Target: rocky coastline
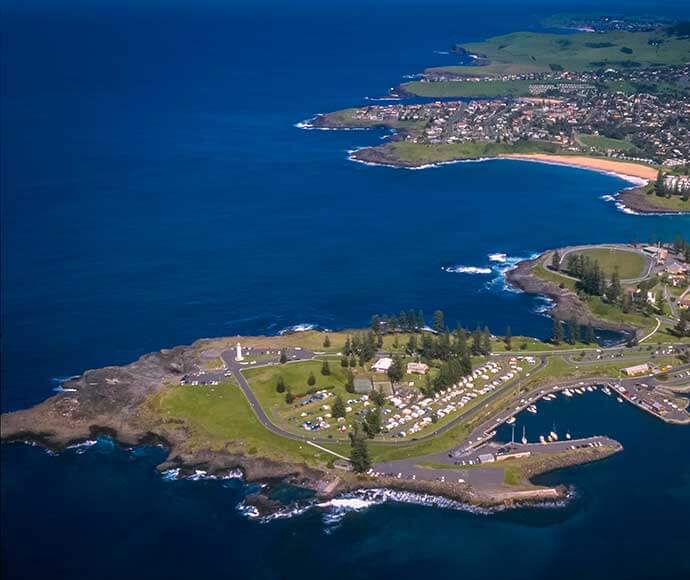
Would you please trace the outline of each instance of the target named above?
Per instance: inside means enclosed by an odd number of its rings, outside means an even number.
[[[625,189],[615,196],[616,201],[622,209],[641,214],[665,214],[669,215],[686,214],[690,213],[690,201],[687,210],[677,210],[661,207],[653,203],[654,195],[646,193],[643,188]]]
[[[515,287],[527,293],[543,295],[553,301],[554,306],[550,311],[551,316],[563,320],[576,320],[579,325],[591,325],[601,329],[610,330],[634,335],[638,330],[632,326],[609,321],[596,317],[574,291],[567,288],[562,288],[556,283],[542,279],[534,274],[533,270],[543,258],[543,254],[536,258],[523,261],[517,264],[515,268],[506,272],[506,280]]]
[[[62,391],[31,408],[3,414],[0,426],[0,437],[3,443],[16,442],[32,443],[57,452],[77,444],[104,436],[109,437],[119,446],[157,445],[166,450],[167,458],[156,468],[162,472],[173,470],[190,473],[201,472],[220,477],[239,469],[245,482],[279,481],[314,490],[320,498],[330,498],[357,490],[385,487],[396,490],[435,495],[477,506],[489,508],[564,499],[568,494],[564,487],[544,488],[530,485],[494,490],[473,489],[465,485],[429,480],[410,481],[387,477],[367,477],[321,465],[282,461],[225,448],[208,448],[190,444],[190,433],[182,422],[152,419],[146,401],[167,385],[179,384],[181,377],[199,364],[199,355],[208,341],[200,341],[189,346],[182,346],[146,355],[126,366],[114,366],[91,370],[64,383]],[[544,467],[540,472],[597,459],[587,456],[565,454]]]

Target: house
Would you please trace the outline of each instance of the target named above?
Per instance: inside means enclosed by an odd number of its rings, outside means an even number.
[[[690,294],[687,294],[681,298],[678,302],[679,307],[684,310],[690,308]]]
[[[355,377],[354,380],[353,385],[355,393],[362,394],[366,394],[370,393],[373,387],[371,379],[368,377]]]
[[[393,363],[392,359],[388,357],[385,357],[380,359],[374,363],[373,367],[372,367],[374,371],[384,373],[388,371]]]
[[[429,367],[427,364],[418,362],[411,362],[407,364],[407,374],[418,374],[425,375],[428,371]]]
[[[622,368],[622,372],[628,376],[637,376],[646,374],[650,373],[651,369],[650,365],[647,363],[636,365],[630,367]]]
[[[481,464],[488,463],[492,463],[496,460],[493,454],[479,454],[478,458]]]
[[[678,263],[674,263],[669,265],[665,268],[665,272],[671,276],[684,275],[688,270],[688,266],[684,264]]]

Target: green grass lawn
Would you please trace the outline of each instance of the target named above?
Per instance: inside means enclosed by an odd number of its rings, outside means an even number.
[[[395,142],[382,146],[390,153],[393,158],[404,162],[420,164],[440,162],[464,159],[472,159],[510,154],[529,153],[554,153],[558,152],[559,147],[552,143],[534,141],[530,142],[520,142],[513,144],[498,143],[485,141],[481,142],[427,144],[407,142]]]
[[[598,348],[598,344],[578,343],[572,345],[568,343],[563,343],[556,345],[550,342],[546,342],[536,339],[528,337],[513,337],[512,344],[512,351],[517,356],[528,355],[532,352],[541,352],[548,351],[557,352],[561,350],[586,349],[594,349]],[[498,353],[506,352],[505,343],[503,340],[499,339],[492,343],[493,347],[493,352]],[[525,350],[520,348],[523,342],[528,346]]]
[[[631,143],[624,140],[610,138],[598,135],[591,135],[580,133],[576,135],[576,141],[584,147],[592,148],[604,152],[611,150],[627,152],[634,152],[638,149]]]
[[[551,252],[546,256],[546,260],[541,261],[533,268],[532,272],[538,277],[544,280],[552,282],[558,285],[571,290],[575,290],[576,281],[573,279],[558,273],[544,266],[544,261],[550,261]]]
[[[673,195],[670,197],[663,197],[652,194],[646,195],[646,201],[661,209],[673,211],[682,211],[686,212],[690,211],[690,201],[686,201],[679,195]]]
[[[490,38],[485,41],[460,45],[467,51],[486,56],[494,68],[486,70],[490,74],[496,74],[498,65],[511,66],[519,71],[522,66],[527,73],[535,68],[546,71],[560,68],[566,70],[578,71],[612,67],[629,68],[659,65],[684,64],[690,57],[690,40],[654,32],[623,32],[613,31],[594,34],[586,33],[576,33],[567,35],[530,32],[519,32]],[[470,67],[475,69],[475,74],[485,67]],[[450,70],[456,67],[443,67]]]
[[[615,268],[618,267],[619,276],[623,279],[630,279],[639,277],[643,274],[647,264],[647,259],[639,252],[610,248],[592,248],[575,252],[567,255],[583,255],[599,262],[599,265],[608,278],[613,274]],[[563,263],[568,262],[566,257]]]
[[[618,306],[605,302],[598,296],[588,298],[588,304],[591,311],[598,317],[608,320],[650,330],[656,326],[656,321],[654,318],[635,312],[624,313]]]
[[[190,449],[224,450],[294,462],[307,462],[312,464],[327,463],[332,457],[304,443],[275,435],[263,427],[256,418],[240,389],[233,383],[225,383],[215,386],[168,386],[150,399],[146,404],[147,418],[175,430],[182,423],[188,432],[188,445]],[[349,451],[349,446],[332,444],[328,446],[335,451],[347,455]]]
[[[493,81],[471,82],[440,81],[430,82],[413,81],[400,85],[404,90],[417,96],[430,97],[493,97],[506,95],[517,96],[530,96],[529,87],[532,81],[514,80],[509,81]]]
[[[302,412],[308,412],[315,416],[322,404],[332,404],[333,399],[310,404],[309,406],[299,407],[300,397],[308,397],[307,391],[313,389],[317,390],[326,389],[340,395],[345,399],[355,396],[346,392],[345,388],[346,380],[346,371],[338,364],[334,363],[330,364],[331,374],[326,376],[321,374],[322,361],[306,361],[281,365],[277,365],[245,370],[243,374],[264,410],[276,424],[287,430],[299,433],[304,433],[298,426],[302,422],[299,417]],[[285,394],[276,392],[276,384],[280,375],[294,395],[298,397],[291,405],[285,402]],[[306,383],[311,371],[316,379],[315,385],[311,386]],[[335,421],[330,422],[335,428]],[[329,432],[336,431],[332,428]]]

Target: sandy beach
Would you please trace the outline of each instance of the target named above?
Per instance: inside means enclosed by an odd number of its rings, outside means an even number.
[[[507,158],[548,163],[560,164],[616,174],[621,176],[645,180],[652,180],[656,178],[657,172],[656,168],[641,164],[610,159],[582,156],[539,154],[517,154],[515,155],[503,155],[502,158]]]

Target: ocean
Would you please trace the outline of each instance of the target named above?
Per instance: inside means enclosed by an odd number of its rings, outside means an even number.
[[[366,325],[373,313],[443,309],[448,322],[547,337],[551,327],[540,298],[510,291],[502,282],[502,268],[542,250],[567,244],[649,240],[690,233],[690,216],[629,216],[602,198],[630,185],[616,177],[577,169],[511,161],[461,163],[418,171],[368,166],[348,161],[346,151],[381,141],[387,131],[306,131],[295,126],[318,113],[366,103],[427,66],[452,63],[451,44],[534,27],[540,16],[554,12],[553,2],[356,1],[160,2],[7,0],[0,20],[2,263],[0,394],[3,412],[28,406],[49,397],[61,378],[104,365],[126,363],[147,352],[211,336],[272,333],[297,325],[340,328]],[[2,571],[5,578],[138,576],[176,578],[201,573],[285,579],[310,574],[355,578],[384,574],[405,578],[431,571],[444,575],[541,577],[682,577],[690,571],[681,555],[690,536],[688,430],[658,423],[631,408],[596,401],[600,421],[589,408],[574,411],[584,434],[604,432],[623,441],[626,451],[610,460],[545,476],[577,486],[578,498],[568,507],[485,515],[389,502],[358,511],[315,509],[296,517],[265,524],[249,520],[236,509],[247,489],[237,481],[164,481],[155,471],[160,449],[118,450],[105,443],[53,456],[31,446],[2,446]],[[683,14],[686,2],[570,2],[559,2],[559,10],[612,8],[637,13]],[[505,253],[507,262],[490,261],[494,253]]]

